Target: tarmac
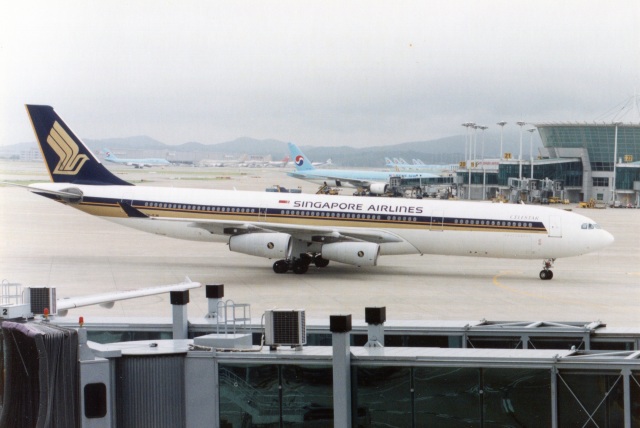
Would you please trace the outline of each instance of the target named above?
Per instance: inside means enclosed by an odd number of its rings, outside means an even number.
[[[604,250],[578,257],[556,260],[553,280],[541,281],[538,276],[543,260],[517,260],[417,255],[379,257],[378,266],[362,268],[336,263],[322,269],[311,267],[305,275],[273,273],[271,260],[230,252],[226,245],[177,240],[145,233],[90,216],[17,187],[0,185],[0,279],[25,286],[56,286],[58,298],[179,283],[186,277],[204,284],[225,284],[225,299],[251,304],[251,317],[258,317],[267,309],[305,309],[308,319],[328,319],[330,315],[351,314],[354,319],[364,319],[364,307],[386,306],[387,320],[460,320],[588,322],[601,321],[612,327],[640,327],[640,209],[585,209],[570,205],[558,205],[557,209],[570,209],[591,218],[615,236],[616,242]],[[122,178],[139,185],[249,190],[262,190],[276,184],[314,194],[317,186],[285,176],[286,168],[214,168],[176,167],[144,169],[116,166],[112,170]],[[69,316],[171,317],[172,311],[167,294],[114,303],[112,310],[96,306],[70,310]],[[0,162],[0,181],[24,184],[50,181],[42,163],[4,161]],[[189,316],[202,316],[208,311],[203,287],[190,292]],[[343,189],[342,194],[351,194],[351,189]]]

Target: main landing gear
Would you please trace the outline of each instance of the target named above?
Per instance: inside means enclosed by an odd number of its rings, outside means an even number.
[[[329,264],[329,260],[323,258],[318,254],[311,255],[309,254],[301,254],[299,258],[277,260],[273,265],[273,269],[275,273],[282,274],[287,272],[290,270],[297,274],[303,274],[307,272],[310,265],[313,261],[316,267],[321,268],[325,267]]]
[[[553,267],[553,263],[556,259],[546,259],[544,260],[543,261],[543,270],[540,271],[539,276],[541,280],[551,280],[553,277],[553,273],[550,269]]]

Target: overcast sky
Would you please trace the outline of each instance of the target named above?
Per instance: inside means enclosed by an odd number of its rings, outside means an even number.
[[[240,137],[273,138],[305,145],[347,145],[359,147],[390,144],[464,134],[461,123],[470,121],[496,128],[495,122],[506,120],[515,128],[514,122],[612,120],[611,114],[640,89],[640,0],[555,0],[301,1],[243,1],[138,0],[132,1],[4,1],[0,7],[0,81],[0,145],[35,140],[23,104],[50,104],[82,138],[103,138],[147,135],[172,145],[186,142],[219,143]],[[624,119],[638,121],[638,115]]]

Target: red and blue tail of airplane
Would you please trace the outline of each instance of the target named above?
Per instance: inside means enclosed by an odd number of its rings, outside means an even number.
[[[314,170],[312,163],[296,145],[292,143],[288,143],[289,150],[292,158],[293,158],[296,171],[307,171]]]
[[[132,185],[113,174],[96,158],[90,150],[71,130],[58,115],[51,106],[35,105],[26,105],[27,110],[30,117],[39,146],[52,181],[64,183],[100,185]]]

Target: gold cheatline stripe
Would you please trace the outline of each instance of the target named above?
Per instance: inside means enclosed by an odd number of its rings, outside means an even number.
[[[466,225],[451,225],[439,223],[418,222],[414,223],[395,220],[351,219],[324,218],[291,216],[276,214],[265,217],[256,213],[238,213],[202,212],[194,210],[189,210],[149,207],[133,206],[150,217],[163,218],[158,213],[170,218],[183,218],[196,220],[211,220],[262,223],[268,222],[282,224],[289,224],[312,226],[357,227],[361,228],[368,227],[399,229],[446,231],[497,232],[517,233],[540,234],[547,233],[546,229],[537,228],[533,229],[526,229],[510,226]],[[82,202],[81,204],[91,209],[83,210],[96,215],[111,217],[124,217],[119,205],[107,203]]]

